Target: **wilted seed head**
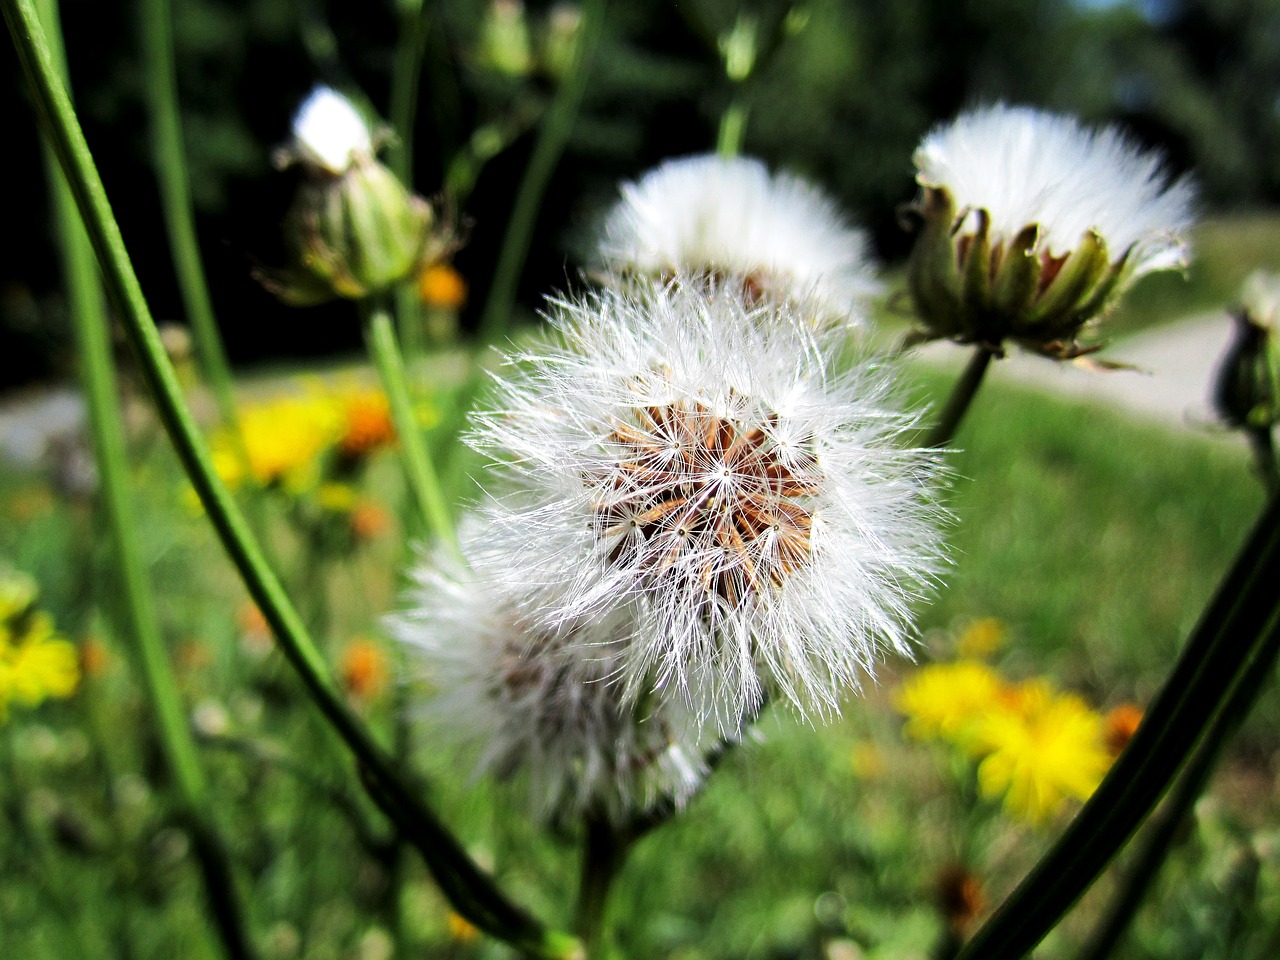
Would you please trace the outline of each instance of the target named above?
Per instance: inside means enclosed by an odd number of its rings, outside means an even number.
[[[929,133],[914,156],[922,196],[913,208],[921,223],[910,266],[910,285],[925,337],[946,337],[999,350],[1007,339],[1054,359],[1069,359],[1098,348],[1076,342],[1085,324],[1106,312],[1131,281],[1148,272],[1185,265],[1193,192],[1188,179],[1169,183],[1160,154],[1142,151],[1115,127],[1091,130],[1072,118],[1026,108],[998,105],[966,113]]]
[[[867,301],[878,291],[864,233],[850,226],[833,200],[818,188],[792,173],[771,174],[760,160],[702,155],[664,162],[637,181],[621,186],[622,197],[607,217],[598,254],[607,270],[625,275],[638,274],[656,279],[701,276],[721,285],[739,284],[749,297],[808,302],[807,318],[816,323],[856,324]]]
[[[496,487],[487,510],[499,564],[485,573],[505,583],[546,626],[628,610],[636,624],[617,663],[630,701],[672,687],[724,732],[735,733],[766,697],[778,693],[803,713],[831,711],[885,649],[907,651],[909,601],[922,593],[941,553],[929,491],[935,461],[927,454],[899,446],[899,436],[911,422],[889,400],[891,371],[870,362],[834,370],[806,320],[780,304],[748,303],[739,287],[711,287],[698,278],[690,283],[654,284],[556,306],[560,342],[516,357],[517,372],[500,385],[499,411],[483,419],[476,444],[505,463],[505,487]]]
[[[421,712],[438,738],[478,751],[477,772],[504,778],[519,777],[526,787],[533,814],[544,821],[568,822],[585,813],[623,822],[662,798],[682,804],[700,784],[706,769],[696,746],[700,736],[695,720],[679,701],[655,697],[642,704],[623,701],[621,686],[613,682],[630,624],[625,614],[577,620],[553,628],[536,624],[502,588],[438,555],[417,571],[408,609],[390,619],[393,634],[406,644],[424,679],[436,692]],[[462,548],[470,560],[489,565],[487,529],[473,518],[464,523]]]

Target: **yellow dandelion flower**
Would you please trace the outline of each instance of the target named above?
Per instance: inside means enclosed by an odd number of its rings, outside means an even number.
[[[973,729],[1000,700],[1006,688],[1005,682],[993,668],[978,660],[961,660],[953,663],[928,665],[917,670],[894,692],[893,701],[894,707],[908,718],[905,728],[908,735],[919,740],[939,739],[962,745],[969,742]]]
[[[1004,623],[997,618],[989,617],[973,621],[961,634],[957,642],[957,654],[965,658],[981,658],[988,657],[1004,646],[1007,632]]]
[[[1032,824],[1042,824],[1058,813],[1068,799],[1087,800],[1111,764],[1111,756],[1106,748],[1104,720],[1079,697],[1054,691],[1046,681],[1034,680],[1017,686],[1014,696],[1003,698],[1005,709],[991,709],[973,731],[973,747],[985,755],[978,767],[978,788],[987,799],[1002,799],[1007,813]]]
[[[319,460],[341,435],[344,424],[341,412],[329,398],[321,396],[300,396],[291,394],[243,407],[238,411],[240,432],[252,480],[263,486],[278,486],[292,493],[299,493],[314,484],[318,476]],[[242,463],[232,434],[220,430],[211,441],[214,466],[227,484],[234,488],[244,482]]]
[[[21,634],[17,634],[6,624],[0,624],[0,717],[4,716],[11,701],[32,708],[48,698],[59,699],[71,696],[79,683],[79,667],[75,647],[56,633],[52,620],[46,612],[39,611],[31,615]]]

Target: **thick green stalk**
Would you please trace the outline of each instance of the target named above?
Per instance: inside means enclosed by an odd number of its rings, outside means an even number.
[[[741,153],[745,137],[745,131],[748,114],[748,108],[740,93],[736,92],[733,99],[721,116],[717,140],[717,155],[727,159],[734,158]]]
[[[185,310],[196,342],[197,351],[205,377],[213,391],[221,420],[228,429],[236,431],[236,416],[231,373],[219,332],[203,267],[196,231],[179,107],[172,29],[172,13],[169,0],[142,0],[142,33],[146,90],[150,116],[154,169],[160,188],[169,241]]]
[[[1272,623],[1280,604],[1274,585],[1280,578],[1280,498],[1272,499],[1204,614],[1129,746],[1058,841],[971,940],[960,956],[965,960],[1012,960],[1026,955],[1078,899],[1156,805],[1213,716],[1225,702],[1264,630]]]
[[[949,445],[980,387],[994,354],[987,348],[978,346],[958,381],[955,385],[938,423],[930,433],[925,446],[936,449]]]
[[[73,198],[51,151],[46,150],[46,163],[54,195],[67,290],[82,362],[83,384],[100,485],[100,501],[111,537],[112,560],[121,611],[134,647],[165,762],[173,777],[179,812],[193,840],[225,952],[230,958],[249,958],[253,955],[227,854],[212,824],[208,787],[186,719],[185,712],[160,630],[139,542],[123,424],[118,405],[117,381],[108,318],[92,250],[82,227]],[[56,2],[46,0],[43,11],[61,71],[65,73]]]
[[[538,138],[518,191],[480,323],[479,339],[481,346],[499,341],[507,328],[514,305],[517,285],[526,259],[539,209],[547,186],[566,145],[587,85],[595,52],[603,27],[606,0],[585,0],[581,30],[572,69],[557,91],[554,99],[543,120]]]
[[[363,307],[367,347],[386,391],[410,488],[418,509],[434,536],[457,555],[457,543],[451,510],[443,494],[413,409],[403,360],[398,347],[390,315],[383,303],[375,301]]]
[[[575,912],[574,931],[582,942],[587,960],[602,960],[605,954],[605,915],[608,897],[615,879],[623,864],[630,845],[627,838],[612,828],[607,819],[589,814],[585,821],[578,901]]]
[[[459,842],[400,775],[394,763],[347,706],[323,660],[229,492],[212,467],[208,448],[188,408],[173,368],[165,354],[76,115],[57,76],[32,0],[0,0],[0,5],[20,59],[39,117],[69,184],[123,326],[134,348],[160,417],[215,530],[277,638],[283,652],[301,678],[318,709],[350,749],[368,780],[376,787],[450,899],[477,926],[540,957],[566,956],[571,941],[542,927],[508,899],[466,853]]]
[[[1210,778],[1225,745],[1240,728],[1267,680],[1271,678],[1280,648],[1280,621],[1274,621],[1269,632],[1261,637],[1254,654],[1243,668],[1228,699],[1210,725],[1170,795],[1153,820],[1137,855],[1127,871],[1119,891],[1080,955],[1080,960],[1106,960],[1118,945],[1165,860],[1181,827]]]

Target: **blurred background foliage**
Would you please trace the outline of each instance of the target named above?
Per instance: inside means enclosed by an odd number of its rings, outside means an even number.
[[[742,90],[751,111],[745,150],[811,176],[831,189],[854,217],[871,228],[881,254],[891,262],[903,256],[908,239],[896,223],[896,207],[913,196],[911,150],[925,130],[969,104],[1001,99],[1078,113],[1089,121],[1120,120],[1143,141],[1166,149],[1173,170],[1195,169],[1207,212],[1275,204],[1280,196],[1280,0],[907,0],[887,5],[868,0],[638,2],[613,2],[582,117],[547,195],[519,292],[531,311],[546,290],[564,286],[581,264],[578,255],[620,179],[635,176],[664,157],[709,149],[729,94],[713,43],[744,11],[766,28],[780,23],[785,38]],[[299,313],[278,305],[248,277],[253,264],[273,259],[279,220],[291,191],[270,165],[270,147],[286,138],[290,114],[315,81],[366,94],[373,109],[386,116],[400,10],[394,2],[354,5],[311,0],[182,0],[174,4],[179,88],[200,236],[220,325],[236,363],[351,349],[359,336],[346,305]],[[63,16],[74,84],[85,126],[155,313],[162,319],[182,319],[148,148],[136,7],[66,0]],[[435,193],[464,137],[484,122],[514,117],[550,89],[546,76],[506,76],[479,59],[483,4],[465,0],[431,0],[413,178],[422,193]],[[66,370],[69,360],[49,209],[37,150],[9,150],[6,222],[0,257],[0,388]],[[471,224],[470,241],[457,263],[477,294],[486,289],[517,183],[533,142],[532,123],[515,120],[511,146],[484,167],[459,213]],[[8,45],[0,54],[0,121],[15,145],[37,137]],[[527,6],[534,23],[553,6],[533,0]],[[473,295],[468,323],[484,297]]]

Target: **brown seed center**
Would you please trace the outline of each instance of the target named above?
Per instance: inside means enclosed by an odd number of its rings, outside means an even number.
[[[637,408],[631,422],[618,421],[607,440],[618,458],[611,468],[596,475],[599,488],[595,510],[596,534],[611,545],[609,561],[643,569],[655,577],[674,577],[698,583],[708,596],[715,595],[735,605],[771,584],[777,586],[810,559],[814,501],[823,479],[809,442],[787,442],[777,437],[777,414],[753,418],[755,425],[745,425],[733,416],[718,414],[698,401],[679,401],[666,405]]]

